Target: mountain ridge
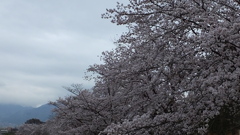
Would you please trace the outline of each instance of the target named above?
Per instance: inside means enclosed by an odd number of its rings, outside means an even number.
[[[48,120],[54,115],[52,111],[54,108],[54,106],[49,104],[45,104],[36,108],[32,107],[25,107],[18,105],[12,105],[0,104],[0,127],[13,127],[18,126],[23,124],[28,120],[34,118],[38,119],[44,122],[45,122]]]

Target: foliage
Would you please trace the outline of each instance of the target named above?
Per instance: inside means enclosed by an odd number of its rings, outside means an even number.
[[[108,9],[102,18],[108,18],[118,25],[125,25],[129,28],[128,32],[122,35],[120,39],[116,42],[117,48],[111,51],[103,52],[102,59],[105,64],[96,64],[91,66],[87,71],[95,73],[99,76],[94,78],[96,83],[92,91],[88,90],[84,90],[78,85],[68,88],[74,95],[52,102],[52,104],[59,108],[55,109],[56,115],[53,119],[45,124],[42,128],[51,134],[58,134],[119,135],[160,135],[207,134],[207,132],[221,134],[233,133],[240,126],[239,114],[240,116],[240,68],[240,0],[235,0],[129,0],[129,4],[125,5],[119,3],[115,9]]]
[[[42,124],[45,123],[40,120],[35,118],[33,118],[28,120],[24,123],[27,124]]]
[[[115,97],[130,102],[126,103],[131,107],[131,113],[134,117],[127,118],[119,123],[114,123],[106,128],[105,132],[109,134],[206,134],[207,131],[221,133],[234,132],[233,128],[239,128],[239,121],[236,121],[239,115],[240,65],[240,8],[239,1],[229,0],[159,0],[155,1],[149,0],[130,0],[130,4],[125,6],[119,3],[116,9],[109,9],[103,17],[112,19],[112,22],[121,25],[127,25],[130,31],[123,35],[117,42],[120,45],[113,51],[104,53],[103,58],[106,64],[93,66],[90,70],[100,74],[96,85],[101,93],[110,89],[115,93],[120,93],[120,96],[112,95]],[[215,120],[220,118],[228,123],[229,128],[226,128]],[[220,117],[223,115],[228,117]],[[211,127],[217,127],[217,129]]]

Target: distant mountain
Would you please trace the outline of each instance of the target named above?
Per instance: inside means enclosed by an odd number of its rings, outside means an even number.
[[[49,118],[53,116],[52,110],[54,107],[54,106],[47,104],[41,106],[37,108],[29,107],[23,107],[19,105],[1,105],[0,103],[0,127],[14,126],[18,126],[24,123],[28,120],[34,118],[36,118],[44,122],[48,120]]]

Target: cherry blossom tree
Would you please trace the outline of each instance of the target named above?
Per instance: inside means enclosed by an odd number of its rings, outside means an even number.
[[[22,125],[19,127],[17,133],[16,131],[16,135],[49,135],[45,130],[45,128],[41,128],[45,125],[43,123],[39,124],[41,123],[32,123],[33,121],[30,123],[26,123]]]
[[[129,4],[125,5],[120,3],[113,9],[108,9],[103,18],[110,19],[114,23],[118,25],[124,25],[130,30],[125,33],[115,42],[117,46],[114,50],[104,52],[101,58],[104,63],[90,66],[88,71],[96,74],[95,78],[95,87],[91,90],[85,90],[77,85],[67,88],[73,95],[56,101],[51,103],[57,107],[55,110],[56,115],[53,119],[45,123],[41,128],[42,131],[46,131],[50,134],[59,134],[68,135],[77,134],[100,135],[192,135],[198,134],[203,135],[210,133],[221,135],[234,132],[240,128],[240,0],[235,0],[129,0]]]
[[[116,112],[117,110],[112,106],[113,104],[110,99],[106,96],[102,97],[89,90],[83,89],[80,84],[75,84],[70,87],[65,88],[73,94],[65,98],[60,98],[56,101],[50,103],[56,107],[55,111],[55,117],[46,123],[42,129],[47,131],[51,134],[65,135],[80,134],[93,135],[97,135],[106,128],[110,124],[118,121],[122,118],[120,112]]]
[[[96,84],[94,92],[104,96],[108,96],[119,101],[124,115],[124,120],[111,124],[101,134],[144,134],[148,135],[157,134],[206,134],[207,132],[220,133],[224,134],[230,132],[235,132],[235,129],[239,127],[240,68],[240,7],[239,0],[147,0],[129,0],[130,4],[124,5],[119,3],[115,9],[108,9],[108,12],[102,16],[110,20],[118,25],[125,25],[130,29],[115,43],[119,46],[113,51],[104,52],[102,58],[105,63],[101,65],[94,65],[88,70],[100,74],[96,79]]]

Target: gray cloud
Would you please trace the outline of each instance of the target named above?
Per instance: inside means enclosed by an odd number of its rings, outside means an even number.
[[[60,96],[64,96],[68,94],[61,86],[68,86],[73,83],[82,83],[85,87],[90,88],[94,83],[83,79],[84,73],[89,65],[96,63],[100,63],[98,56],[102,51],[109,50],[114,47],[113,41],[126,29],[110,23],[110,20],[101,19],[101,14],[104,13],[106,8],[110,8],[115,6],[116,1],[112,0],[96,1],[85,1],[73,0],[69,1],[61,0],[38,0],[34,1],[22,0],[2,0],[0,3],[0,53],[1,55],[0,60],[1,64],[0,69],[0,103],[9,103],[34,106],[45,103],[51,100],[55,100]]]

